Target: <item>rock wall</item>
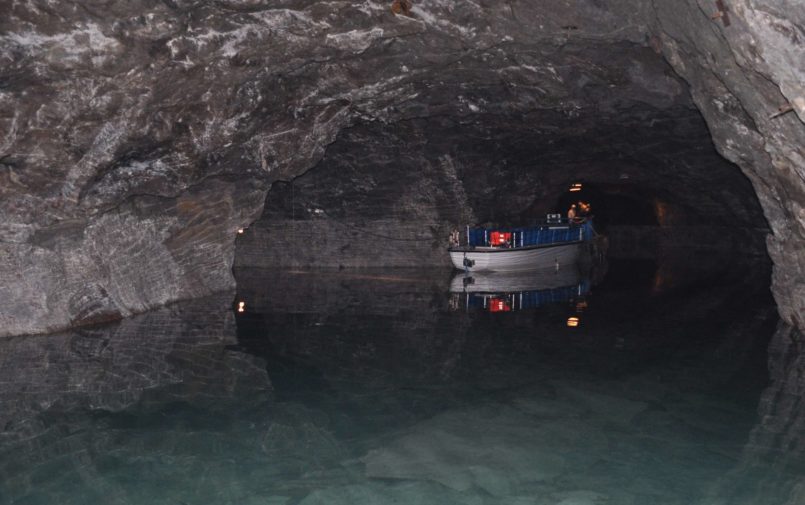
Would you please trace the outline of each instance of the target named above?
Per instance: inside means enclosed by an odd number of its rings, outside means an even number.
[[[355,4],[251,1],[81,2],[31,0],[3,5],[0,36],[0,335],[40,332],[132,314],[170,302],[233,287],[231,267],[236,231],[258,217],[269,184],[299,175],[315,165],[341,130],[359,121],[385,125],[417,117],[469,118],[480,124],[493,116],[524,119],[551,140],[550,132],[596,141],[585,133],[594,124],[667,125],[655,114],[685,100],[677,77],[658,69],[664,65],[645,45],[661,52],[688,83],[721,153],[740,166],[753,183],[773,232],[768,248],[775,263],[774,290],[785,320],[803,325],[803,210],[802,39],[803,7],[794,3],[765,8],[747,0],[730,1],[730,28],[710,19],[712,6],[690,0],[683,3],[581,0],[559,5],[547,0],[496,3],[417,1],[410,16],[392,14],[387,2],[371,0]],[[777,106],[794,106],[794,112],[770,119]]]
[[[682,2],[653,1],[652,45],[666,57],[677,73],[689,82],[694,101],[708,123],[715,145],[723,156],[737,164],[752,182],[773,232],[767,242],[769,254],[774,263],[773,290],[782,318],[790,324],[805,327],[805,257],[802,246],[805,234],[805,61],[802,56],[805,51],[805,6],[800,2],[771,2],[747,0],[724,2],[728,10],[720,19],[710,19],[719,12],[710,1],[686,0]]]
[[[445,250],[450,231],[479,223],[498,226],[520,225],[566,209],[561,197],[571,197],[567,189],[574,180],[584,180],[587,193],[579,197],[592,203],[598,229],[610,237],[610,250],[620,257],[659,257],[672,254],[689,258],[704,253],[765,259],[766,224],[749,182],[733,164],[724,161],[709,144],[704,122],[690,120],[693,104],[683,95],[669,101],[670,109],[633,108],[674,125],[673,131],[662,127],[641,129],[635,110],[601,126],[582,116],[572,120],[536,114],[542,128],[572,129],[574,133],[534,131],[531,120],[489,114],[480,119],[426,118],[400,121],[388,126],[361,123],[343,130],[316,166],[290,183],[275,183],[268,195],[263,215],[237,239],[235,265],[250,267],[405,267],[450,265]],[[636,226],[632,221],[643,219],[655,222],[654,226]],[[651,146],[651,154],[642,153],[646,145]],[[730,191],[711,191],[716,186]],[[640,49],[629,57],[640,57]]]
[[[704,226],[687,227],[683,226],[664,227],[658,226],[612,226],[607,229],[608,247],[607,251],[610,258],[630,258],[661,259],[671,257],[677,260],[685,259],[696,261],[703,256],[716,256],[723,261],[731,258],[747,260],[753,258],[761,261],[767,260],[765,242],[765,235],[762,231],[743,228]]]
[[[31,226],[17,230],[28,240],[0,244],[0,299],[4,302],[0,318],[5,333],[32,333],[111,320],[141,312],[172,301],[209,295],[232,287],[233,242],[239,226],[248,221],[262,205],[263,191],[248,187],[248,183],[210,180],[173,197],[137,196],[120,203],[118,208],[94,215],[54,221],[38,229]]]

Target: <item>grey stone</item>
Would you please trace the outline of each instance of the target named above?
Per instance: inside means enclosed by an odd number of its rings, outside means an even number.
[[[462,132],[512,128],[509,142],[488,155],[531,143],[547,164],[560,164],[581,145],[593,158],[578,157],[553,177],[536,171],[513,185],[511,213],[529,208],[521,189],[545,177],[545,184],[529,194],[530,201],[541,201],[574,177],[613,177],[618,153],[639,187],[670,188],[657,196],[703,198],[703,208],[723,208],[716,221],[735,215],[735,222],[764,234],[766,225],[745,183],[731,166],[706,153],[707,135],[690,105],[683,77],[721,155],[738,165],[751,183],[769,227],[768,252],[775,264],[773,288],[783,319],[801,327],[805,296],[805,210],[803,100],[803,6],[796,2],[729,1],[731,26],[710,18],[713,7],[705,1],[602,1],[415,2],[410,17],[393,15],[388,2],[371,0],[361,3],[195,1],[44,3],[34,0],[5,4],[0,33],[0,335],[36,333],[127,316],[175,301],[230,289],[237,230],[258,219],[270,185],[297,177],[317,165],[344,130],[359,123],[380,132],[407,121],[451,121]],[[423,149],[395,158],[413,180],[422,174],[422,186],[407,186],[399,217],[428,228],[399,253],[421,254],[440,264],[436,241],[450,224],[470,216],[487,220],[482,211],[507,188],[486,186],[476,172],[460,173],[483,153],[459,161],[454,179],[444,151]],[[610,132],[656,130],[631,140],[632,150],[607,147]],[[672,133],[673,141],[656,148],[660,160],[635,147]],[[459,203],[452,215],[426,209],[445,198]],[[321,256],[333,257],[346,243],[322,245]],[[258,230],[296,229],[280,219]],[[259,248],[244,252],[244,266],[260,256]],[[684,200],[678,200],[681,215],[693,218]],[[400,226],[400,234],[413,238],[417,230]],[[781,105],[793,111],[772,118]],[[369,221],[369,231],[390,223]],[[609,153],[611,163],[592,162]],[[584,147],[599,140],[605,148]],[[662,54],[675,73],[652,50]]]

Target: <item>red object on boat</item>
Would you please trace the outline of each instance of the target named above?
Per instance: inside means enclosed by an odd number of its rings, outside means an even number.
[[[489,302],[489,312],[508,312],[512,310],[510,304],[506,300],[499,298],[491,298]]]
[[[491,245],[496,246],[500,246],[506,244],[506,243],[511,244],[512,232],[502,232],[492,231],[491,234]]]

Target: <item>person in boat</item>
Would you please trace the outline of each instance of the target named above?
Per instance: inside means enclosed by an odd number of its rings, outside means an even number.
[[[450,234],[449,242],[451,246],[458,246],[459,244],[459,232],[457,229],[453,229]]]
[[[576,204],[572,204],[567,213],[567,216],[569,221],[573,221],[576,217],[577,212],[576,211]]]
[[[590,211],[590,205],[587,203],[581,201],[577,203],[577,211],[576,213],[578,217],[586,217],[589,215]]]
[[[588,203],[581,201],[574,205],[576,211],[574,217],[568,220],[577,224],[584,223],[590,216],[591,207]]]

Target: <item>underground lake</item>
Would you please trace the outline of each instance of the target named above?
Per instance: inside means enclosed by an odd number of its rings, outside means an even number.
[[[310,270],[246,269],[237,271],[238,294],[185,302],[109,325],[44,336],[17,337],[1,340],[2,372],[1,503],[331,504],[441,503],[446,504],[640,504],[741,503],[788,504],[801,491],[805,465],[801,435],[801,406],[791,405],[791,374],[801,359],[779,324],[768,288],[768,263],[706,263],[694,271],[663,270],[651,261],[612,261],[598,278],[563,274],[557,284],[584,286],[509,312],[465,301],[467,294],[451,270]],[[546,285],[560,273],[550,270],[538,281]]]
[[[367,0],[349,3],[295,0],[0,0],[0,505],[672,505],[803,505],[805,498],[805,11],[801,0]]]

